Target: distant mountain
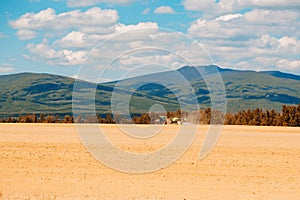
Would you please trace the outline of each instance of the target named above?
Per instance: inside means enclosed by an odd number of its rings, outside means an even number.
[[[22,73],[20,74],[16,74],[0,76],[0,117],[17,116],[27,114],[41,114],[39,113],[48,114],[61,115],[72,114],[72,98],[73,88],[75,80],[72,78],[49,74]],[[96,97],[96,108],[98,113],[104,115],[111,112],[111,95],[114,90],[114,83],[98,84],[78,80],[76,84],[80,87],[79,91],[81,99],[79,99],[79,104],[82,104],[82,109],[88,112],[90,111],[90,105],[84,105],[84,103],[88,101],[87,95],[91,90],[96,89],[95,95]],[[137,113],[140,111],[139,107],[143,107],[151,105],[154,103],[162,103],[169,110],[176,110],[179,108],[176,101],[169,100],[162,97],[157,97],[153,96],[147,97],[143,93],[135,92],[131,102],[133,111]],[[128,90],[120,90],[119,92],[128,93]]]
[[[169,71],[141,76],[119,81],[98,84],[82,81],[78,81],[80,97],[77,101],[78,105],[82,106],[82,110],[88,110],[89,104],[81,103],[89,100],[85,94],[95,88],[96,109],[99,114],[106,114],[111,112],[111,96],[114,89],[120,98],[120,103],[122,103],[122,95],[132,95],[129,102],[130,106],[130,113],[136,113],[147,112],[152,105],[156,104],[160,104],[164,106],[166,110],[177,110],[180,106],[177,99],[180,98],[187,104],[193,103],[190,94],[190,88],[194,90],[201,108],[205,108],[211,106],[210,95],[202,75],[213,80],[216,75],[215,68],[219,71],[223,79],[226,90],[227,104],[227,108],[229,112],[236,112],[245,109],[249,109],[259,108],[280,110],[283,104],[300,104],[300,76],[274,71],[254,72],[256,71],[242,71],[227,69],[223,69],[216,66],[192,67],[186,66],[174,71]],[[34,113],[53,114],[63,115],[68,114],[72,114],[72,95],[74,83],[74,78],[48,74],[20,73],[0,76],[0,116],[15,116]]]

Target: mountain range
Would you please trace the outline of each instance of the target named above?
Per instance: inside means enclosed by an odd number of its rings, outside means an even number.
[[[213,80],[217,77],[216,70],[218,71],[222,78],[225,88],[227,104],[227,111],[233,113],[242,110],[259,108],[280,110],[283,104],[287,105],[291,104],[295,105],[300,103],[300,76],[276,71],[244,71],[220,68],[219,66],[201,66],[197,67],[185,66],[176,70],[150,74],[131,78],[123,80],[97,84],[81,80],[76,80],[72,78],[68,77],[50,74],[30,73],[23,73],[0,76],[0,117],[16,116],[36,113],[34,114],[72,115],[72,97],[73,99],[73,106],[89,112],[91,103],[88,98],[92,91],[95,99],[96,111],[99,114],[104,115],[112,112],[111,105],[112,93],[117,94],[115,104],[122,103],[123,100],[130,96],[128,101],[130,113],[140,113],[147,112],[152,106],[157,104],[161,105],[168,111],[177,111],[180,107],[179,98],[187,105],[195,103],[191,94],[195,94],[196,100],[199,104],[200,108],[206,108],[211,106],[211,96],[212,92],[207,88],[207,79]],[[73,91],[75,83],[77,89]],[[74,93],[77,98],[74,100]]]

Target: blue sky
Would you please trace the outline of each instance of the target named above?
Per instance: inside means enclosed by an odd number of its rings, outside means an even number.
[[[70,0],[1,0],[0,7],[0,74],[6,74],[24,72],[54,73],[69,76],[78,76],[78,71],[83,64],[84,71],[90,71],[81,78],[92,79],[87,76],[94,74],[101,74],[104,70],[109,71],[104,79],[109,80],[118,78],[136,68],[143,73],[155,72],[147,70],[142,69],[146,65],[165,65],[172,69],[187,64],[201,65],[214,64],[227,68],[246,70],[278,70],[300,75],[300,2],[296,0],[251,0],[247,1],[235,0],[201,0],[175,0],[171,1],[141,0],[88,0],[84,1]],[[107,63],[118,57],[111,66],[107,67]],[[149,47],[157,49],[155,50],[141,50]],[[200,48],[195,46],[194,42],[202,46]],[[158,50],[158,48],[167,50],[164,52]],[[98,45],[105,41],[105,45]],[[206,53],[200,52],[202,48]],[[185,63],[184,59],[190,61]]]

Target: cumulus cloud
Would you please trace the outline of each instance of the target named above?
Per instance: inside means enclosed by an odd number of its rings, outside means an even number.
[[[183,0],[182,2],[186,10],[199,11],[213,15],[217,15],[226,13],[230,13],[240,11],[246,8],[248,8],[246,9],[252,8],[279,9],[292,9],[299,8],[300,6],[300,1],[296,0],[263,0],[265,1],[257,0],[249,0],[245,1],[239,0],[221,0],[217,1],[213,0],[200,0],[202,1],[194,0]]]
[[[176,67],[179,67],[175,64],[179,63],[183,63],[180,65],[182,66],[185,64],[180,61],[179,57],[172,53],[164,53],[166,54],[154,55],[130,55],[121,57],[119,63],[123,65],[124,66],[130,66],[134,64],[135,66],[152,65],[161,65],[166,67],[170,67],[174,69],[173,66],[176,65]]]
[[[78,47],[86,47],[91,45],[89,40],[87,34],[77,31],[73,31],[71,32],[59,40],[55,41],[55,44],[61,47],[67,48]]]
[[[129,32],[128,38],[129,40],[136,39],[138,40],[140,38],[139,35],[143,37],[145,36],[149,36],[150,33],[148,32],[156,32],[159,28],[157,23],[153,22],[139,22],[141,23],[130,25],[118,24],[116,27],[116,33]],[[138,30],[140,31],[136,32],[137,34],[136,35],[134,31],[134,30]],[[134,34],[136,37],[135,39]]]
[[[31,58],[45,60],[50,64],[55,65],[79,65],[81,64],[90,48],[98,44],[102,40],[106,39],[111,34],[116,33],[116,27],[120,26],[118,22],[119,18],[117,10],[105,9],[101,9],[97,7],[87,9],[86,11],[74,10],[68,12],[56,13],[55,9],[50,8],[34,13],[27,13],[15,20],[9,22],[10,26],[18,30],[16,34],[20,40],[26,40],[35,38],[38,32],[44,38],[50,35],[63,38],[55,40],[52,44],[45,40],[41,43],[37,44],[32,43],[27,45],[28,50],[33,56]]]
[[[300,7],[300,2],[297,0],[261,0],[249,0],[247,1],[239,1],[239,5],[240,4],[245,7],[247,6],[247,7],[251,6],[252,7],[269,8],[277,8],[282,9],[291,8],[293,9],[297,7]]]
[[[81,65],[89,54],[89,59],[88,64],[95,63],[108,62],[106,55],[111,59],[111,56],[117,56],[123,52],[133,48],[138,48],[141,43],[151,40],[151,34],[157,34],[158,30],[158,26],[156,23],[149,22],[145,22],[132,25],[116,24],[111,33],[101,35],[89,32],[73,31],[69,33],[51,43],[45,38],[41,43],[35,44],[31,43],[26,46],[32,56],[27,56],[25,57],[31,59],[44,60],[49,64],[52,65],[60,65],[64,66]],[[102,50],[105,48],[105,53],[102,51],[101,52],[95,51],[90,54],[89,53],[96,45],[101,44]],[[106,42],[102,44],[105,40]],[[120,34],[125,33],[127,34]]]
[[[230,14],[222,15],[216,18],[209,19],[209,18],[202,17],[191,23],[188,32],[191,36],[195,37],[217,39],[215,38],[241,39],[246,40],[250,38],[257,37],[267,34],[272,34],[280,36],[287,36],[291,37],[300,34],[300,30],[294,27],[299,27],[300,23],[300,14],[293,10],[273,10],[255,9],[247,12],[243,14]]]
[[[34,13],[26,13],[17,19],[10,22],[10,26],[18,30],[16,33],[19,39],[26,40],[36,37],[38,33],[41,37],[46,38],[50,35],[55,39],[48,40],[46,39],[39,43],[29,43],[26,47],[30,54],[24,54],[23,57],[27,59],[46,61],[49,65],[72,66],[81,65],[92,48],[96,46],[101,42],[110,39],[106,52],[110,52],[111,55],[116,55],[120,52],[133,47],[137,47],[141,42],[149,39],[151,34],[157,33],[158,25],[152,22],[143,22],[131,25],[125,25],[118,22],[119,18],[117,11],[108,9],[104,10],[96,7],[85,11],[75,10],[56,14],[55,10],[50,8]],[[90,55],[95,62],[101,60],[105,61],[105,57],[101,51],[97,56]],[[116,37],[122,32],[128,32],[122,37]]]
[[[26,47],[32,54],[35,58],[45,60],[49,63],[47,64],[56,65],[62,65],[66,66],[71,65],[79,65],[83,62],[86,57],[87,53],[86,51],[72,51],[68,49],[64,49],[56,50],[52,48],[48,45],[48,42],[45,38],[42,43],[36,44],[28,44]]]
[[[22,40],[27,40],[32,39],[36,37],[37,33],[34,31],[23,29],[19,30],[18,30],[16,34],[19,39]]]
[[[299,73],[297,67],[300,49],[299,41],[300,29],[295,27],[300,27],[300,14],[296,8],[299,8],[300,1],[278,0],[268,0],[264,1],[254,0],[245,1],[235,0],[230,1],[226,0],[222,0],[218,1],[210,0],[199,1],[195,0],[182,0],[186,10],[202,11],[202,16],[193,22],[188,29],[188,34],[196,39],[201,41],[216,63],[224,67],[242,69],[265,70],[272,70],[274,67],[280,70]],[[243,10],[247,7],[247,11]]]
[[[241,8],[242,7],[239,3],[239,0],[221,0],[217,2],[214,0],[201,0],[203,1],[195,0],[183,0],[183,4],[186,10],[199,11],[214,15],[222,13],[229,13]]]
[[[299,40],[295,37],[289,37],[285,36],[280,38],[278,38],[268,35],[264,35],[260,38],[258,38],[254,40],[252,40],[252,44],[255,46],[254,53],[268,55],[272,55],[283,56],[281,55],[290,56],[296,56],[298,53],[300,49],[300,40]]]
[[[195,43],[188,37],[185,38],[182,34],[174,32],[170,32],[154,28],[155,29],[131,29],[132,31],[128,32],[124,32],[120,35],[116,35],[114,38],[107,40],[91,52],[84,66],[89,66],[87,69],[105,70],[105,74],[109,73],[109,76],[104,76],[105,78],[109,77],[115,80],[122,78],[122,75],[130,71],[139,67],[141,74],[157,72],[167,68],[170,69],[175,69],[187,65],[199,65],[212,64],[212,62],[207,54]],[[92,73],[87,71],[84,73],[89,73],[90,80],[97,80],[95,71]],[[138,71],[134,71],[136,77]],[[91,62],[93,67],[95,68],[90,67]]]
[[[204,16],[192,22],[188,30],[189,35],[201,41],[214,60],[220,65],[224,67],[243,69],[263,70],[267,69],[270,70],[276,67],[280,70],[299,73],[298,64],[300,48],[299,29],[295,28],[300,26],[299,13],[292,9],[269,9],[262,8],[258,9],[253,9],[243,13],[221,15],[214,18]]]
[[[278,69],[285,71],[291,72],[295,72],[299,73],[300,71],[300,60],[294,60],[280,59],[279,61],[278,59],[277,65]]]
[[[245,21],[249,23],[261,24],[265,24],[274,25],[283,24],[295,21],[297,21],[298,18],[299,20],[300,15],[298,11],[290,10],[271,10],[259,9],[255,9],[250,12],[245,13]]]
[[[64,30],[76,27],[79,29],[87,29],[93,27],[96,29],[99,27],[104,27],[106,28],[115,25],[119,19],[118,12],[115,10],[106,9],[102,10],[101,8],[95,7],[89,9],[82,13],[80,10],[75,10],[58,14],[57,15],[55,10],[51,8],[48,8],[37,13],[27,13],[23,15],[17,19],[9,22],[10,26],[16,29],[21,30]]]
[[[231,68],[241,69],[264,70],[274,70],[274,66],[278,70],[286,71],[290,72],[299,73],[300,69],[297,68],[297,64],[296,60],[299,60],[300,40],[295,37],[290,37],[284,36],[280,38],[277,38],[270,35],[262,35],[264,36],[243,41],[226,41],[220,40],[216,41],[212,40],[207,41],[203,41],[205,47],[217,64],[224,67]]]
[[[188,30],[188,34],[194,37],[210,39],[237,39],[237,37],[249,37],[250,32],[243,27],[239,25],[240,23],[234,24],[236,23],[229,22],[228,18],[224,21],[225,17],[220,17],[218,18],[213,20],[209,20],[201,18],[200,18],[192,23]],[[236,18],[232,18],[231,20],[237,19],[237,16]]]
[[[217,18],[216,17],[216,21],[228,21],[239,18],[243,16],[243,15],[239,13],[237,14],[231,14],[223,15]]]
[[[241,70],[246,70],[252,68],[252,67],[248,62],[244,61],[237,63],[235,66],[236,69]]]
[[[174,14],[177,13],[173,10],[174,9],[169,6],[161,6],[157,8],[154,10],[154,13],[159,14]]]
[[[10,26],[18,30],[16,34],[20,39],[27,40],[38,36],[49,39],[36,44],[32,43],[27,45],[28,55],[23,54],[28,59],[37,59],[46,61],[49,65],[58,65],[67,66],[80,65],[89,56],[88,60],[102,69],[113,59],[128,51],[142,47],[163,47],[175,51],[158,55],[147,52],[140,54],[133,54],[119,58],[114,67],[115,70],[127,70],[136,65],[155,62],[178,67],[185,64],[174,58],[174,54],[182,56],[195,65],[213,64],[206,54],[199,54],[199,49],[189,42],[183,41],[177,33],[171,33],[160,30],[158,24],[154,22],[142,22],[135,24],[126,25],[119,22],[119,16],[117,10],[107,9],[102,9],[95,7],[85,11],[75,10],[59,13],[51,8],[46,9],[36,13],[27,13],[14,20],[10,21]],[[247,1],[254,8],[240,13],[236,12],[244,7],[246,2],[238,0],[222,0],[218,1],[210,0],[183,0],[184,6],[190,10],[208,11],[208,15],[204,14],[190,24],[187,33],[203,46],[218,65],[222,67],[262,70],[274,66],[281,70],[299,72],[298,66],[300,47],[299,37],[300,33],[300,14],[295,9],[291,9],[287,1],[279,0],[277,4],[285,4],[283,8],[271,6],[271,0],[262,2],[251,0]],[[105,1],[88,0],[90,1],[74,1],[74,6],[94,5]],[[162,6],[153,11],[160,14],[176,12],[170,7]],[[100,42],[103,46],[93,52],[89,53]],[[121,4],[132,1],[113,1]],[[148,13],[151,9],[145,9],[144,14]]]
[[[132,25],[116,24],[110,32],[106,34],[101,35],[88,32],[73,31],[69,33],[60,39],[56,40],[53,45],[63,48],[88,48],[90,49],[96,46],[101,42],[108,39],[117,43],[119,42],[142,41],[147,39],[152,32],[156,32],[158,30],[158,26],[156,23],[148,22],[143,22],[136,24]],[[122,37],[115,37],[124,31],[128,33]],[[140,31],[133,31],[138,30]]]

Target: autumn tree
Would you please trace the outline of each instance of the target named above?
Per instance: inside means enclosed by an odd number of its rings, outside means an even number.
[[[150,124],[151,123],[151,119],[148,113],[145,113],[141,115],[139,122],[141,124]]]
[[[63,123],[74,123],[74,120],[73,116],[67,115],[65,117],[64,115]]]
[[[107,114],[105,119],[105,123],[114,123],[114,121],[111,114]]]
[[[132,119],[133,123],[136,124],[140,124],[140,118],[138,116],[134,116]]]

